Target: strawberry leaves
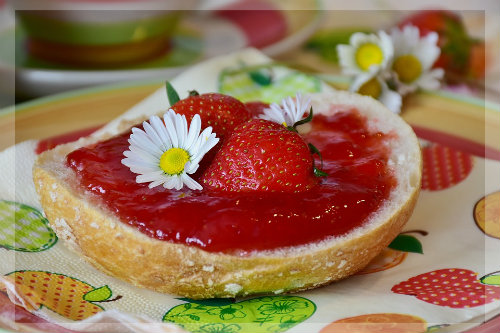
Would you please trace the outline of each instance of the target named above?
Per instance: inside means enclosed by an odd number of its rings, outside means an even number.
[[[171,106],[172,106],[177,103],[180,99],[180,98],[177,92],[173,86],[167,81],[166,84],[166,90],[168,99]]]

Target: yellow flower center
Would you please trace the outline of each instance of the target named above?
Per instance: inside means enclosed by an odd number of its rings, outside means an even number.
[[[393,70],[397,73],[400,80],[405,83],[409,83],[417,79],[421,75],[422,71],[422,67],[421,63],[418,58],[413,55],[409,54],[410,55],[404,55],[400,56],[394,61],[393,66]]]
[[[367,43],[360,46],[357,50],[355,55],[355,59],[357,64],[362,70],[366,71],[373,65],[377,65],[381,64],[384,58],[383,53],[381,49],[377,44],[371,43]]]
[[[366,82],[358,89],[358,93],[364,95],[370,96],[376,99],[378,99],[380,96],[382,92],[382,87],[380,83],[376,78],[372,78],[372,79]]]
[[[169,175],[176,175],[181,174],[184,170],[185,165],[189,160],[189,155],[187,151],[183,149],[179,148],[171,148],[162,154],[160,161],[160,167],[163,171]]]

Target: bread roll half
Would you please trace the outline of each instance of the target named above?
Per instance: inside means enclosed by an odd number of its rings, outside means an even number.
[[[353,274],[365,266],[396,237],[412,214],[420,189],[422,160],[418,140],[409,125],[374,99],[346,92],[311,95],[315,113],[327,114],[339,109],[332,105],[353,107],[366,117],[370,129],[391,134],[391,139],[386,141],[390,146],[389,166],[398,182],[389,197],[377,211],[372,212],[363,224],[342,237],[333,237],[314,243],[271,250],[257,251],[244,255],[237,255],[208,252],[196,247],[151,238],[122,222],[107,209],[96,201],[78,185],[75,173],[65,165],[66,155],[73,150],[106,138],[84,138],[72,143],[59,146],[40,155],[34,166],[34,182],[46,215],[57,235],[70,247],[103,272],[129,282],[134,285],[165,293],[180,295],[196,299],[218,297],[231,297],[262,293],[279,293],[309,289],[330,283]]]

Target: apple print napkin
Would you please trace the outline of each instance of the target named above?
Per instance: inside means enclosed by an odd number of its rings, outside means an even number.
[[[500,183],[499,162],[474,156],[470,153],[441,145],[438,140],[422,140],[424,163],[422,192],[413,215],[403,231],[376,259],[356,275],[328,286],[304,292],[285,295],[263,295],[240,299],[216,299],[197,301],[137,288],[101,273],[65,247],[63,241],[56,236],[45,219],[34,189],[31,170],[40,142],[32,140],[11,147],[0,153],[0,288],[12,301],[45,320],[75,331],[104,332],[193,332],[206,333],[303,332],[314,333],[391,331],[396,328],[398,332],[454,331],[477,325],[500,313],[500,261],[498,249],[500,245]],[[191,68],[171,81],[181,95],[194,88],[201,93],[217,91],[234,96],[244,101],[258,100],[276,102],[299,91],[306,93],[332,89],[316,78],[276,64],[256,50],[250,49],[207,61]],[[105,132],[114,133],[121,121],[149,115],[169,108],[164,88],[160,89],[94,134]]]

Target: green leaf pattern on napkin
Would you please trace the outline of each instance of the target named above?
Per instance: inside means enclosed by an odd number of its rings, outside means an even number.
[[[49,226],[47,220],[39,211],[32,207],[18,203],[4,200],[0,200],[0,247],[12,250],[26,252],[37,252],[44,251],[52,247],[57,241],[57,236]]]

